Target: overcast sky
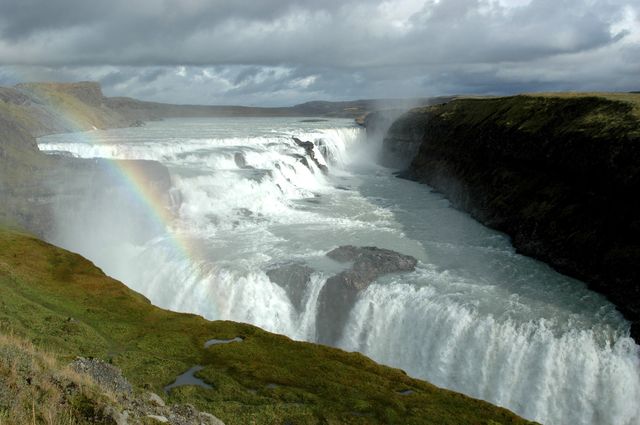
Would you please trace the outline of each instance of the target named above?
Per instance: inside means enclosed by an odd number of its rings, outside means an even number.
[[[545,90],[640,90],[640,0],[227,0],[0,0],[0,85],[10,85],[23,81],[101,81],[106,94],[177,103],[271,105],[291,104],[314,99],[338,100],[359,98],[429,96],[464,93],[501,94]]]

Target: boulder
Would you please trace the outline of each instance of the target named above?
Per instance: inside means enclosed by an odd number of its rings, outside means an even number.
[[[165,407],[165,403],[163,399],[155,393],[149,392],[146,395],[147,400],[152,404],[157,406],[160,407]]]

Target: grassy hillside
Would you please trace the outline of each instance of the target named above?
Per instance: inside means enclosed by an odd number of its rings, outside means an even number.
[[[52,354],[15,335],[0,334],[0,423],[7,425],[37,424],[42,423],[49,425],[63,425],[88,424],[96,422],[93,413],[114,402],[116,397],[103,391],[85,375],[78,374],[55,358]]]
[[[78,356],[101,358],[119,367],[138,390],[145,388],[159,393],[180,374],[195,365],[205,366],[197,375],[211,385],[212,389],[190,386],[176,388],[167,397],[169,402],[189,402],[219,417],[228,424],[335,424],[339,423],[360,424],[390,423],[409,424],[521,424],[528,423],[505,410],[409,377],[403,371],[382,366],[357,353],[348,353],[329,347],[294,341],[249,325],[223,321],[211,322],[197,316],[170,312],[152,306],[145,298],[105,275],[87,260],[27,235],[4,229],[0,231],[0,334],[0,359],[8,346],[31,357],[40,382],[53,373],[55,369]],[[38,423],[45,423],[46,405],[26,403],[26,412],[36,416]],[[231,338],[241,336],[245,341],[205,348],[203,343],[212,338]],[[7,398],[0,397],[0,418],[8,416]],[[12,374],[0,367],[0,382]],[[28,340],[35,348],[26,348],[20,340]],[[91,396],[90,401],[100,403],[100,396]],[[402,395],[408,389],[412,394]]]

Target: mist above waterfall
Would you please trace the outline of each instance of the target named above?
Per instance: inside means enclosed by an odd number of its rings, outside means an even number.
[[[161,307],[200,314],[208,318],[248,322],[297,339],[315,341],[318,316],[318,298],[327,279],[345,268],[325,255],[338,245],[375,246],[415,257],[419,262],[414,272],[384,276],[360,293],[341,323],[333,323],[343,332],[338,347],[360,352],[437,384],[505,406],[524,416],[548,424],[640,424],[640,370],[638,348],[628,336],[628,324],[606,299],[586,289],[584,284],[561,275],[541,263],[516,254],[505,236],[482,226],[425,186],[393,177],[390,170],[374,164],[380,139],[367,139],[364,131],[349,120],[304,123],[295,118],[182,119],[151,123],[147,127],[94,132],[91,138],[61,134],[39,139],[42,150],[65,151],[84,158],[153,159],[168,167],[177,204],[172,219],[158,224],[151,207],[125,179],[104,194],[60,204],[53,241],[86,256]],[[291,288],[269,279],[268,271],[283,264],[300,264],[310,270],[295,298]],[[326,175],[292,138],[314,143],[314,152],[330,169]]]

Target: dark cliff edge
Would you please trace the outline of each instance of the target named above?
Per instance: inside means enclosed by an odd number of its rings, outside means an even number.
[[[384,140],[384,162],[390,166],[405,168],[402,176],[426,183],[447,196],[454,206],[468,212],[481,222],[511,236],[513,244],[520,253],[542,260],[561,272],[587,282],[590,288],[607,296],[632,324],[631,336],[640,343],[640,204],[636,201],[640,190],[640,95],[630,94],[590,95],[559,94],[479,99],[458,99],[446,104],[412,110],[394,122]]]

